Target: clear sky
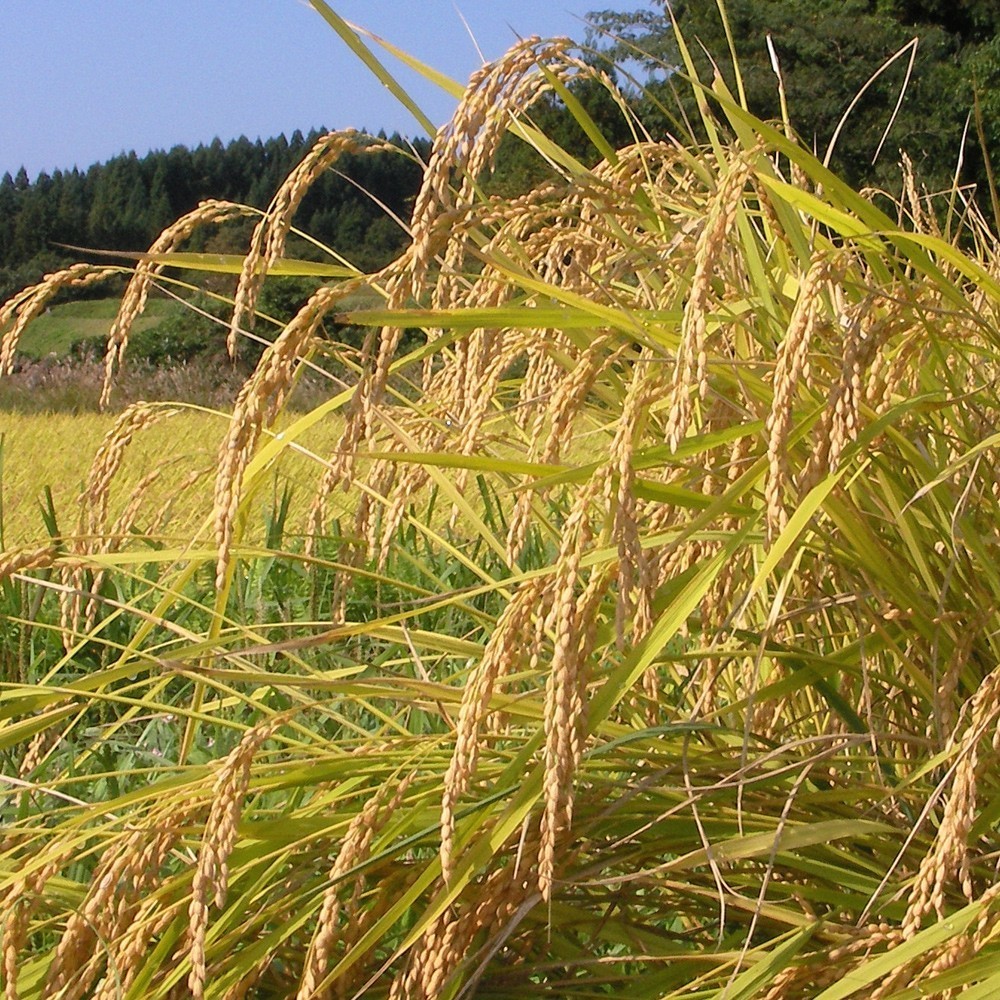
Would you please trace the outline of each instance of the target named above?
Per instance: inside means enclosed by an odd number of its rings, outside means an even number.
[[[152,149],[231,139],[243,134],[252,139],[318,127],[352,127],[417,135],[420,127],[376,81],[305,0],[3,0],[0,39],[0,174],[25,166],[32,181],[40,171],[86,166],[132,149],[141,155]],[[487,60],[499,56],[518,35],[584,37],[583,17],[592,9],[638,10],[650,6],[648,0],[328,0],[343,18],[366,28],[464,83],[480,62],[473,35]],[[436,125],[447,119],[454,102],[385,56],[383,58]]]

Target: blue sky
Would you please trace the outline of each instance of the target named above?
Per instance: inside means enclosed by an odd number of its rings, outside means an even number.
[[[305,0],[3,0],[4,27],[0,39],[0,175],[24,165],[33,181],[40,171],[87,166],[133,148],[138,152],[248,135],[251,139],[323,126],[395,130],[410,136],[420,132],[414,120],[381,87]],[[464,83],[480,62],[470,29],[487,59],[499,56],[519,34],[583,38],[586,12],[604,7],[630,11],[650,6],[642,0],[328,0],[334,10]],[[454,103],[401,66],[397,75],[435,124],[446,120]]]

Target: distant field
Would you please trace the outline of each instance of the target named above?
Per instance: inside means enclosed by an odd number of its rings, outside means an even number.
[[[60,531],[69,534],[76,528],[79,509],[76,501],[85,482],[92,460],[116,416],[107,414],[28,414],[0,412],[0,435],[2,439],[2,529],[0,550],[42,542],[48,535],[39,509],[46,485],[51,488]],[[210,513],[218,446],[229,423],[225,416],[187,410],[136,434],[111,492],[111,519],[121,511],[145,475],[160,469],[159,478],[150,488],[135,528],[146,531],[168,503],[171,507],[163,531],[170,536],[189,536]],[[320,472],[314,461],[292,453],[282,458],[271,478],[267,494],[259,497],[260,524],[286,484],[292,488],[291,531],[301,527]],[[321,455],[333,448],[341,424],[333,421],[307,435],[308,445]],[[204,473],[197,482],[178,492],[187,476],[198,469]]]
[[[34,358],[42,358],[52,354],[63,356],[78,341],[106,336],[117,313],[121,298],[110,298],[68,302],[54,306],[31,323],[24,332],[18,346],[18,353]],[[150,299],[142,316],[137,319],[134,329],[140,331],[161,323],[166,317],[177,314],[185,308],[182,304],[166,299]]]
[[[99,359],[56,368],[24,386],[16,375],[0,380],[0,550],[43,541],[48,533],[40,510],[46,487],[51,489],[59,530],[69,535],[76,529],[79,513],[77,501],[97,450],[118,414],[94,412],[104,369]],[[158,481],[150,487],[135,528],[145,531],[169,502],[170,510],[163,531],[183,538],[210,515],[218,445],[228,425],[227,415],[189,409],[136,435],[112,489],[111,518],[122,510],[145,475],[160,469]],[[107,336],[121,299],[107,298],[65,303],[53,307],[30,324],[21,337],[17,353],[31,359],[64,358],[75,342]],[[130,379],[146,379],[142,386],[125,385],[125,399],[197,398],[214,396],[210,389],[193,383],[212,374],[198,367],[153,369],[153,375],[126,364],[115,383],[119,388]],[[260,524],[286,484],[293,489],[290,530],[300,529],[321,471],[311,459],[287,453],[273,473],[269,494],[259,498]],[[152,298],[134,328],[137,332],[154,326],[185,309],[182,303]],[[306,445],[322,456],[332,450],[341,426],[335,419],[307,436]],[[378,306],[378,298],[367,292],[350,298],[350,308]],[[223,389],[208,404],[226,410],[235,389]],[[178,488],[198,469],[205,474],[178,494]]]

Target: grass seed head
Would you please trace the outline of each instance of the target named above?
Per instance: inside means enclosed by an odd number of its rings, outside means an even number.
[[[543,790],[544,809],[541,819],[538,861],[538,888],[544,900],[551,899],[558,841],[571,827],[573,807],[573,785],[582,752],[582,737],[587,705],[587,660],[597,624],[596,607],[603,599],[609,582],[609,574],[595,569],[585,576],[581,572],[581,560],[593,536],[590,507],[602,485],[597,477],[579,495],[566,523],[555,579],[555,596],[546,621],[546,628],[555,634],[546,687],[543,726],[545,736]]]
[[[293,217],[312,185],[346,153],[360,154],[376,151],[398,151],[390,144],[369,140],[353,130],[331,132],[320,137],[298,165],[285,179],[274,196],[268,210],[256,226],[242,268],[236,291],[227,345],[230,357],[235,357],[238,337],[242,329],[252,329],[257,300],[267,272],[283,256]]]
[[[197,866],[193,879],[191,899],[188,909],[188,947],[191,965],[187,984],[193,997],[202,998],[207,980],[206,938],[210,898],[219,909],[225,904],[228,888],[228,860],[236,841],[238,827],[243,811],[254,757],[260,748],[284,723],[284,716],[277,716],[255,726],[248,731],[222,764],[214,784],[211,809],[202,837]]]
[[[456,744],[444,778],[441,818],[441,857],[443,876],[446,882],[452,878],[455,856],[455,812],[458,801],[467,789],[477,766],[481,743],[481,731],[490,712],[490,704],[497,681],[514,669],[516,664],[529,660],[540,638],[537,622],[543,615],[549,584],[543,577],[525,582],[502,614],[484,649],[482,659],[465,684],[456,730]]]
[[[746,185],[751,174],[751,156],[742,156],[733,161],[720,183],[717,194],[710,207],[707,221],[697,240],[694,262],[695,268],[681,326],[681,339],[676,362],[665,442],[675,451],[686,434],[691,414],[691,394],[694,389],[702,400],[707,394],[707,349],[708,321],[715,273],[743,199]]]
[[[65,269],[45,275],[41,282],[22,291],[0,305],[0,376],[8,375],[12,372],[14,355],[23,331],[31,321],[41,314],[51,300],[58,292],[69,289],[82,290],[121,274],[122,268],[82,264],[76,264]]]
[[[145,307],[151,286],[166,265],[165,261],[152,259],[173,252],[199,228],[206,225],[219,225],[235,219],[253,214],[251,209],[227,201],[207,200],[202,202],[192,211],[182,216],[163,231],[149,248],[148,255],[137,264],[123,296],[119,310],[109,333],[105,357],[105,374],[100,403],[103,409],[109,404],[115,370],[121,366],[132,327]]]
[[[401,805],[415,777],[412,772],[396,785],[387,785],[371,796],[360,811],[351,820],[336,858],[328,876],[329,885],[324,893],[316,928],[308,949],[296,1000],[309,1000],[320,995],[321,984],[326,974],[334,946],[343,935],[341,916],[344,877],[353,869],[369,859],[372,843],[380,827]],[[359,874],[354,881],[354,891],[348,905],[356,906],[363,879]],[[348,913],[348,921],[357,915]]]
[[[767,450],[769,466],[765,488],[768,534],[772,540],[780,534],[787,522],[785,495],[790,480],[789,436],[793,427],[799,386],[807,367],[811,340],[820,320],[821,296],[830,279],[831,265],[824,255],[814,258],[800,283],[799,293],[778,351],[775,369],[772,400],[767,423]]]
[[[60,553],[57,545],[46,545],[37,547],[17,549],[0,552],[0,581],[3,581],[18,573],[50,567]]]
[[[111,485],[123,462],[126,451],[136,435],[160,421],[176,415],[180,410],[168,406],[140,401],[130,406],[119,416],[105,437],[92,463],[83,492],[79,495],[80,517],[79,535],[95,539],[94,544],[110,527],[107,523]]]
[[[216,586],[220,591],[224,588],[241,495],[243,475],[255,451],[263,427],[271,424],[278,414],[293,383],[298,360],[308,349],[319,324],[335,305],[359,286],[355,282],[346,282],[336,287],[322,287],[314,293],[277,339],[264,353],[254,373],[240,392],[233,411],[228,432],[221,444],[215,485],[213,519],[217,549]]]

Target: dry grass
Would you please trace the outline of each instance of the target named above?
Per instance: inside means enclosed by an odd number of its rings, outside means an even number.
[[[105,371],[103,362],[91,359],[49,357],[41,360],[20,359],[11,374],[0,380],[0,409],[21,414],[94,414],[102,412],[118,412],[137,401],[178,401],[212,409],[229,409],[245,377],[233,369],[202,362],[159,366],[136,360],[121,369],[113,386],[110,405],[101,407]]]

